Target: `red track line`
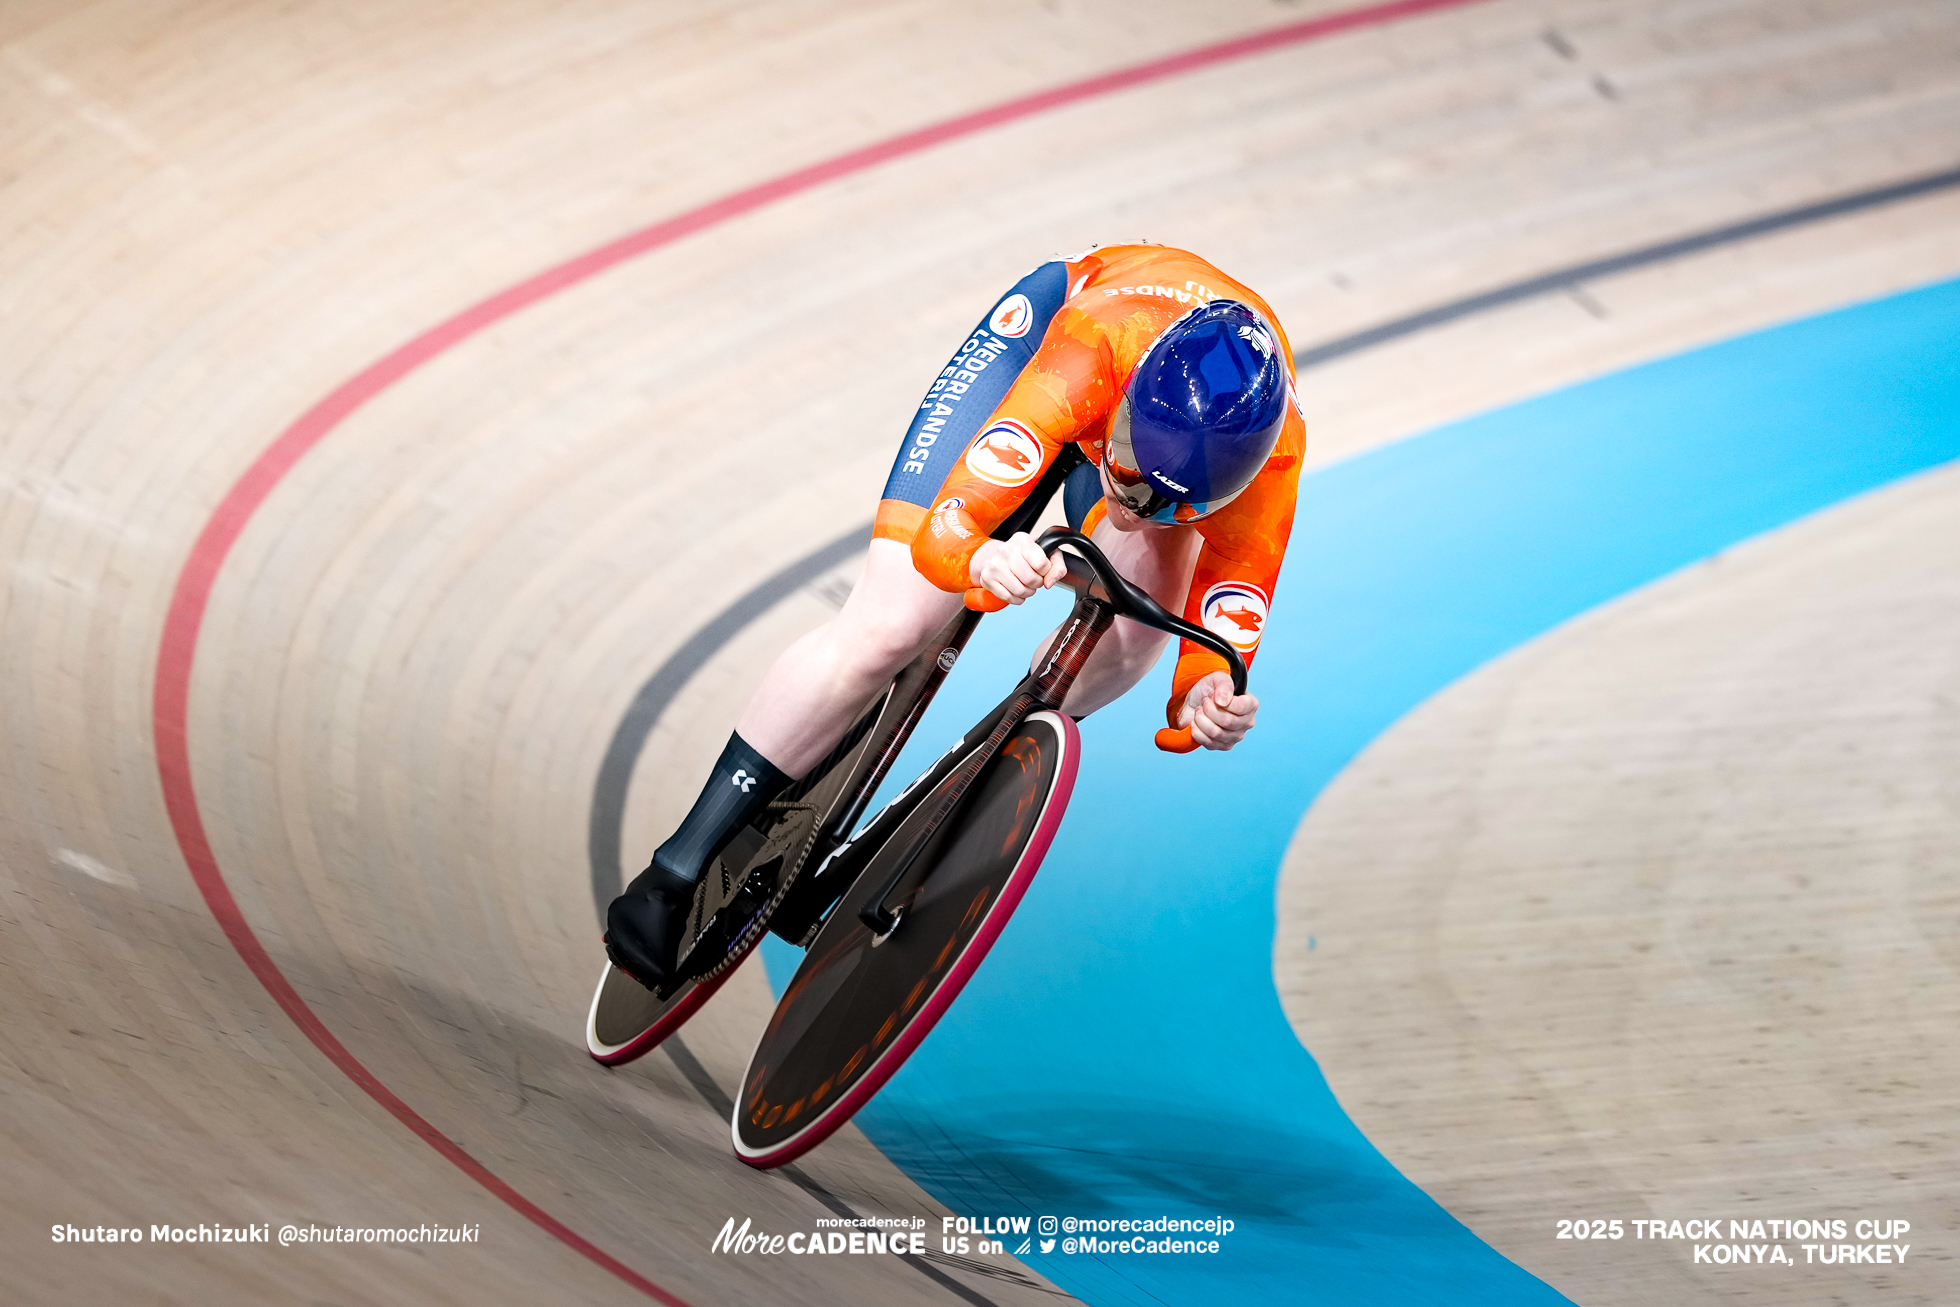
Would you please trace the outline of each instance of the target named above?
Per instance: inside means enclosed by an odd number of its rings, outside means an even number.
[[[234,544],[257,509],[304,455],[360,407],[417,368],[507,316],[628,260],[776,201],[879,164],[1041,112],[1224,62],[1478,0],[1395,0],[1309,20],[1166,57],[997,104],[883,140],[731,193],[592,250],[493,295],[408,341],[333,390],[281,433],[233,485],[205,524],[176,583],[160,637],[152,717],[159,775],[168,814],[187,867],[213,916],[253,975],[321,1053],[412,1132],[525,1218],[649,1297],[673,1307],[687,1304],[579,1236],[503,1181],[394,1094],[337,1039],[274,962],[237,905],[210,845],[197,803],[188,748],[188,703],[193,662],[212,587]]]

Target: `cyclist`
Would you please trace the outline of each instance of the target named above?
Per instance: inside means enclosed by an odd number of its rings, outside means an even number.
[[[906,435],[883,493],[862,577],[836,618],[793,643],[773,665],[744,711],[692,810],[608,912],[607,949],[617,965],[647,984],[671,972],[698,876],[732,835],[832,750],[870,697],[947,624],[963,600],[986,610],[1020,603],[1066,573],[1027,533],[990,538],[1071,443],[1084,456],[1062,487],[1066,514],[1131,579],[1167,607],[1227,638],[1249,663],[1258,646],[1292,522],[1303,434],[1286,338],[1265,302],[1193,253],[1141,243],[1095,249],[1039,266],[1001,298],[932,383]],[[1207,749],[1231,749],[1255,723],[1257,698],[1234,694],[1223,658],[1185,642],[1176,664],[1167,716]],[[1167,635],[1119,620],[1078,675],[1064,707],[1079,718],[1121,696],[1157,661]]]

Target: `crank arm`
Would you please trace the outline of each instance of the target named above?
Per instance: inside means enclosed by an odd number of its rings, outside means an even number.
[[[897,926],[898,910],[888,906],[889,902],[905,882],[926,844],[923,840],[915,844],[881,889],[859,912],[859,921],[877,936],[887,935]]]

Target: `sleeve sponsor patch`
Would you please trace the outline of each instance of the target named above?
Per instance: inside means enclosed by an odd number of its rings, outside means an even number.
[[[937,505],[931,514],[930,527],[934,535],[943,538],[951,534],[963,540],[971,537],[972,532],[962,525],[953,513],[964,508],[964,501],[957,497],[952,497]]]
[[[1033,480],[1040,472],[1044,459],[1041,443],[1025,425],[1011,419],[997,422],[983,430],[966,453],[966,465],[974,474],[991,483],[1004,487],[1019,487]]]
[[[1258,587],[1242,582],[1219,582],[1206,591],[1201,608],[1201,623],[1205,628],[1222,637],[1243,654],[1251,652],[1259,643],[1268,614],[1268,599]]]
[[[1019,338],[1027,334],[1034,320],[1034,312],[1027,294],[1016,293],[1009,296],[998,305],[989,319],[989,329],[997,335],[1010,339]]]

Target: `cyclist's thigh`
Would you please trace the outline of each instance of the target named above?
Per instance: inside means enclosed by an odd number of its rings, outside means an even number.
[[[1042,264],[1006,292],[968,336],[926,392],[900,447],[880,501],[874,537],[909,546],[947,475],[1035,353],[1050,322],[1067,296],[1067,264],[1057,260]]]
[[[894,670],[910,659],[927,640],[947,624],[962,605],[962,595],[942,591],[918,573],[911,559],[910,547],[891,540],[874,538],[869,544],[864,571],[837,618],[837,632],[842,644],[867,662]]]

